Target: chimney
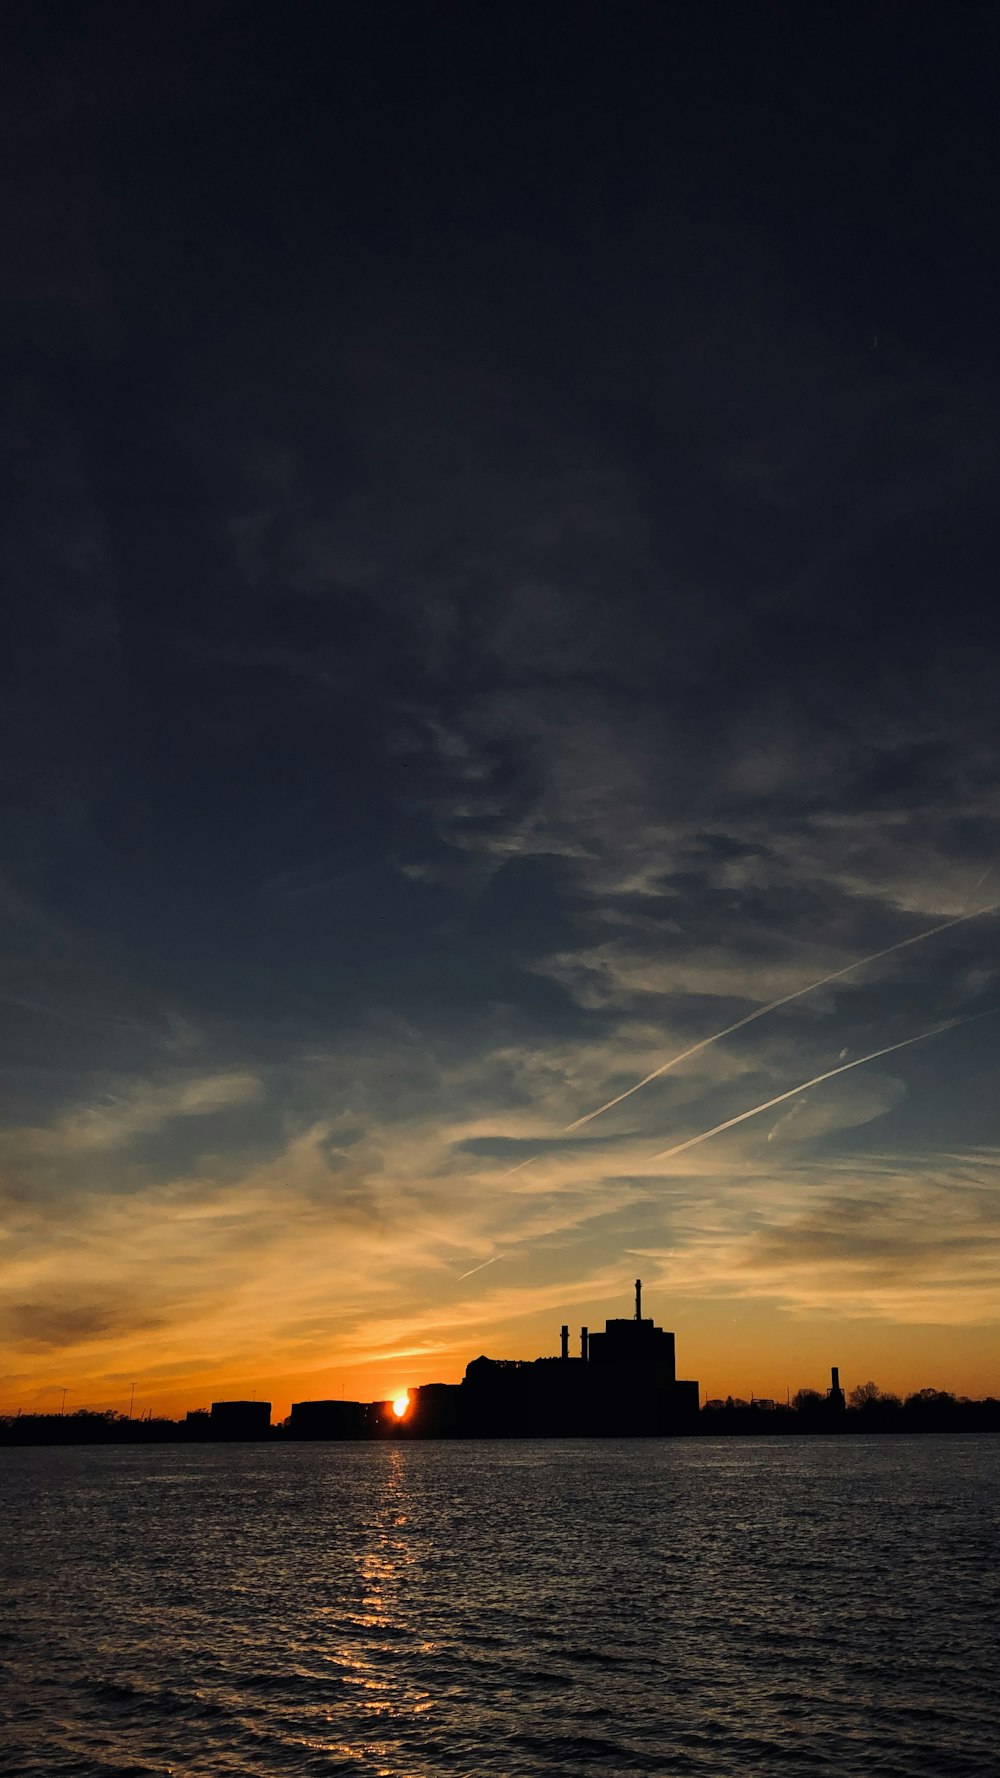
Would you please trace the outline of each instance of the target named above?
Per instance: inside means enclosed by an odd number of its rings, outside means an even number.
[[[840,1388],[839,1377],[839,1367],[834,1365],[831,1369],[831,1376],[832,1380],[831,1393],[835,1395],[839,1393]]]
[[[569,1326],[564,1324],[561,1328],[561,1358],[564,1360],[568,1359],[569,1353]]]
[[[581,1327],[581,1359],[586,1363],[589,1358],[589,1335],[587,1326]]]
[[[642,1318],[641,1309],[641,1279],[636,1279],[635,1284],[635,1318],[638,1323]]]

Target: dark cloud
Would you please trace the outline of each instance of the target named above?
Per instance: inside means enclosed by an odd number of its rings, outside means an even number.
[[[135,1304],[125,1304],[119,1298],[105,1301],[65,1302],[37,1301],[13,1302],[0,1306],[0,1322],[15,1351],[31,1354],[69,1349],[96,1341],[140,1335],[164,1325],[164,1316],[142,1312]]]

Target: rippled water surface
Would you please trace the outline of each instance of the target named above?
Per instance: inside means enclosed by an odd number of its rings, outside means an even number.
[[[953,1439],[402,1444],[2,1451],[0,1553],[4,1582],[0,1686],[0,1763],[6,1774],[381,1774],[411,1778],[458,1774],[769,1774],[983,1775],[1000,1773],[998,1702],[998,1440]]]

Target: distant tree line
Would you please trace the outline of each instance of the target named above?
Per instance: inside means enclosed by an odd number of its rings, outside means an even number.
[[[142,1417],[133,1418],[113,1410],[101,1411],[82,1408],[70,1413],[21,1414],[0,1416],[0,1445],[39,1444],[102,1444],[174,1442],[190,1436],[186,1424],[165,1418]]]
[[[996,1398],[973,1399],[927,1386],[904,1397],[882,1389],[872,1380],[855,1386],[844,1399],[810,1388],[800,1388],[788,1403],[747,1401],[731,1397],[705,1405],[701,1422],[713,1422],[713,1430],[863,1432],[1000,1431],[1000,1401]]]

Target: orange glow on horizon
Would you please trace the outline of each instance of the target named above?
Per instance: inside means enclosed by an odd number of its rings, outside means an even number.
[[[317,1338],[314,1350],[282,1339],[282,1329],[207,1315],[195,1325],[173,1322],[136,1334],[128,1343],[98,1339],[17,1356],[6,1377],[0,1365],[0,1414],[57,1412],[67,1387],[66,1413],[82,1409],[181,1419],[189,1409],[208,1409],[214,1400],[270,1399],[273,1425],[280,1426],[295,1401],[338,1399],[384,1404],[385,1422],[409,1419],[415,1389],[426,1383],[458,1384],[473,1356],[528,1360],[558,1351],[558,1324],[571,1319],[598,1328],[623,1300],[603,1279],[590,1296],[572,1285],[527,1286],[510,1301],[472,1303],[460,1317],[453,1308],[404,1304],[372,1323],[359,1297],[355,1325],[333,1339]],[[835,1311],[835,1305],[793,1315],[773,1299],[719,1295],[688,1289],[681,1296],[671,1279],[646,1287],[654,1319],[677,1334],[677,1375],[699,1380],[702,1398],[765,1397],[783,1401],[801,1387],[828,1388],[831,1364],[838,1363],[845,1389],[868,1379],[903,1396],[926,1385],[981,1399],[998,1391],[995,1322],[902,1319]],[[404,1389],[397,1380],[403,1365],[414,1380]],[[240,1369],[226,1360],[233,1349],[240,1352]],[[275,1301],[286,1300],[275,1284]]]
[[[397,1418],[401,1418],[405,1416],[409,1406],[409,1396],[408,1392],[403,1392],[395,1397],[392,1402],[393,1411]]]

